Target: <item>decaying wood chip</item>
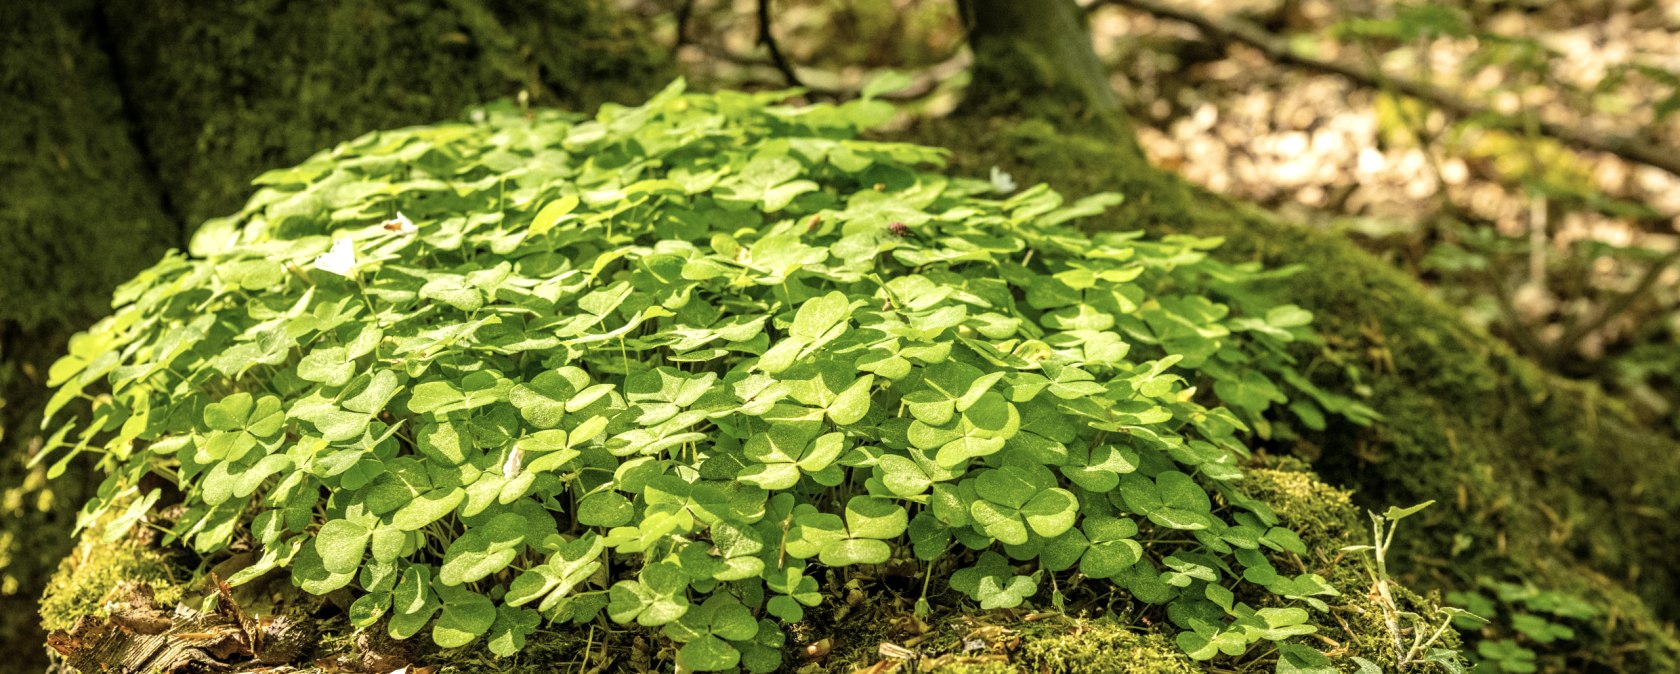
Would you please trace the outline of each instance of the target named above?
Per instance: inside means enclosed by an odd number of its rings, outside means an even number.
[[[882,657],[894,660],[911,660],[917,658],[917,652],[889,642],[881,642],[878,647],[878,654]]]
[[[970,665],[981,665],[991,663],[1008,663],[1008,656],[996,654],[977,656],[961,656],[953,654],[947,654],[936,658],[922,661],[919,669],[924,672],[932,672],[948,666],[965,664]]]
[[[315,628],[312,620],[287,617],[260,620],[247,613],[235,600],[229,587],[212,573],[211,581],[216,600],[214,610],[204,614],[182,605],[168,613],[156,606],[153,588],[141,583],[113,591],[122,598],[106,604],[108,619],[84,614],[69,631],[58,630],[48,636],[48,645],[64,657],[68,665],[80,671],[109,674],[225,672],[253,665],[272,667],[296,662],[314,648]],[[403,665],[405,661],[378,671],[385,672]]]
[[[824,638],[806,646],[804,653],[806,658],[814,660],[820,659],[828,655],[832,648],[832,639]]]
[[[928,633],[933,628],[928,623],[910,612],[889,619],[889,626],[894,633],[912,636],[920,636]]]
[[[369,672],[391,672],[408,666],[412,662],[408,644],[390,637],[385,630],[363,630],[356,637],[356,647],[360,655],[360,663],[363,670]]]
[[[880,661],[868,666],[854,670],[851,674],[889,674],[898,670],[901,664],[899,660],[888,659]]]
[[[83,615],[69,631],[57,630],[48,636],[48,644],[64,657],[70,666],[82,671],[119,673],[160,672],[171,674],[230,671],[236,663],[250,660],[251,651],[240,630],[219,616],[199,613],[182,608],[169,617],[170,626],[157,634],[144,634],[128,631],[112,620]]]
[[[962,640],[962,648],[965,653],[974,653],[986,650],[991,650],[1005,652],[1011,652],[1019,646],[1020,638],[1015,631],[1001,626],[993,625],[982,625],[970,631]]]
[[[111,593],[121,595],[121,599],[105,604],[112,623],[129,634],[152,635],[159,634],[169,629],[172,621],[168,613],[156,606],[154,590],[149,584],[125,582],[119,584]]]
[[[255,649],[257,663],[274,665],[298,662],[314,648],[317,634],[316,623],[311,619],[288,616],[278,616],[271,618],[259,620],[256,632],[258,645]]]

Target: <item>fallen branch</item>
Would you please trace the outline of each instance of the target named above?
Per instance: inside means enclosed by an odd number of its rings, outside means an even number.
[[[1646,297],[1666,271],[1680,260],[1680,249],[1676,249],[1655,260],[1647,267],[1631,289],[1616,296],[1604,304],[1594,317],[1569,326],[1553,344],[1550,355],[1552,362],[1559,362],[1572,353],[1584,338],[1603,327],[1636,305],[1639,300]]]
[[[908,73],[912,83],[904,89],[881,94],[877,97],[884,100],[910,101],[922,98],[932,93],[939,85],[967,69],[972,63],[972,54],[962,49],[945,60],[922,69]],[[800,87],[812,95],[841,101],[857,98],[861,92],[860,88],[828,84],[844,81],[844,73],[807,66],[801,66],[804,75]],[[702,42],[689,42],[682,47],[695,50],[706,57],[748,68],[775,68],[774,63],[764,55],[731,51],[724,47]]]
[[[1517,128],[1523,127],[1522,122],[1449,92],[1412,80],[1390,76],[1373,69],[1307,56],[1294,51],[1285,41],[1259,27],[1245,21],[1220,19],[1189,11],[1158,0],[1099,0],[1087,9],[1107,4],[1130,8],[1192,25],[1213,41],[1226,44],[1239,43],[1254,48],[1274,62],[1341,77],[1364,87],[1378,89],[1389,89],[1426,102],[1454,117],[1502,120],[1502,126]],[[1680,152],[1631,137],[1598,134],[1572,125],[1537,119],[1533,122],[1539,133],[1580,149],[1611,154],[1632,162],[1654,167],[1680,177]]]

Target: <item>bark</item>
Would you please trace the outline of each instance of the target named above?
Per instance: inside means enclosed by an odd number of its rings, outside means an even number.
[[[979,110],[1017,108],[1035,99],[1053,101],[1058,105],[1073,102],[1107,114],[1119,111],[1119,102],[1108,82],[1108,74],[1093,51],[1082,10],[1071,0],[961,0],[960,6],[975,57],[968,103]]]

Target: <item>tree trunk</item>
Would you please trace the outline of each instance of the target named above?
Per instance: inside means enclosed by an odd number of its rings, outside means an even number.
[[[982,110],[998,108],[1017,108],[1034,100],[1052,101],[1059,106],[1075,101],[1101,113],[1118,113],[1120,104],[1108,82],[1109,75],[1093,51],[1083,12],[1072,0],[961,0],[960,8],[969,30],[970,43],[975,56],[968,102]]]

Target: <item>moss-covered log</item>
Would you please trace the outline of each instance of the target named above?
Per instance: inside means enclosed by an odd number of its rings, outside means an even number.
[[[1012,674],[1024,671],[1066,674],[1188,674],[1207,670],[1176,646],[1169,624],[1145,625],[1136,617],[1148,607],[1121,600],[1109,611],[1097,615],[1002,611],[971,616],[945,609],[923,621],[911,617],[911,596],[860,586],[850,602],[829,602],[808,612],[805,621],[785,626],[790,636],[784,654],[784,671],[851,672],[884,660],[882,644],[909,644],[896,652],[914,657],[919,670],[941,674]],[[1283,525],[1299,532],[1309,547],[1324,554],[1297,560],[1281,554],[1274,561],[1323,575],[1341,593],[1329,601],[1334,620],[1322,620],[1318,639],[1340,658],[1361,657],[1391,669],[1397,655],[1379,607],[1372,597],[1372,578],[1360,557],[1334,554],[1338,548],[1364,542],[1363,518],[1349,492],[1327,485],[1297,462],[1286,460],[1270,467],[1252,467],[1247,474],[1251,493],[1275,507]],[[536,674],[580,667],[625,673],[668,664],[671,654],[656,631],[631,625],[604,631],[556,624],[532,636],[519,658],[490,656],[482,639],[462,648],[439,652],[421,637],[392,652],[392,644],[365,644],[340,616],[320,623],[324,632],[307,659],[354,663],[385,660],[394,669],[404,661],[437,668],[438,674]],[[112,614],[112,594],[143,582],[155,591],[159,606],[179,600],[197,607],[209,591],[205,580],[190,580],[192,560],[145,542],[102,543],[90,535],[59,567],[41,607],[42,622],[51,630],[67,630],[85,615],[104,619]],[[311,598],[290,586],[282,573],[269,583],[258,582],[256,594],[282,598],[277,603],[327,604],[344,598]],[[1437,601],[1403,589],[1396,589],[1402,609],[1428,613]],[[1273,654],[1257,648],[1237,666],[1269,668]],[[1449,634],[1443,646],[1456,647],[1457,638]],[[842,582],[837,576],[824,579],[833,585]],[[1437,671],[1419,666],[1413,672]]]
[[[1226,237],[1220,256],[1298,270],[1274,291],[1314,312],[1326,343],[1295,354],[1318,384],[1334,390],[1359,390],[1384,419],[1368,429],[1341,422],[1320,433],[1278,424],[1268,444],[1276,451],[1304,457],[1330,482],[1353,489],[1360,505],[1374,509],[1433,500],[1440,503],[1400,536],[1404,570],[1416,588],[1472,589],[1483,579],[1516,581],[1586,597],[1603,610],[1602,617],[1579,641],[1559,644],[1546,662],[1565,671],[1591,666],[1614,671],[1668,671],[1679,665],[1680,647],[1670,627],[1680,608],[1677,591],[1680,496],[1671,487],[1680,476],[1680,442],[1641,425],[1624,406],[1589,386],[1547,374],[1496,339],[1468,326],[1418,282],[1335,234],[1298,227],[1245,205],[1191,187],[1172,175],[1150,167],[1110,127],[1068,118],[973,116],[926,123],[914,133],[927,142],[967,148],[955,156],[969,173],[1004,166],[1026,183],[1043,181],[1075,195],[1120,190],[1130,202],[1095,226]]]

